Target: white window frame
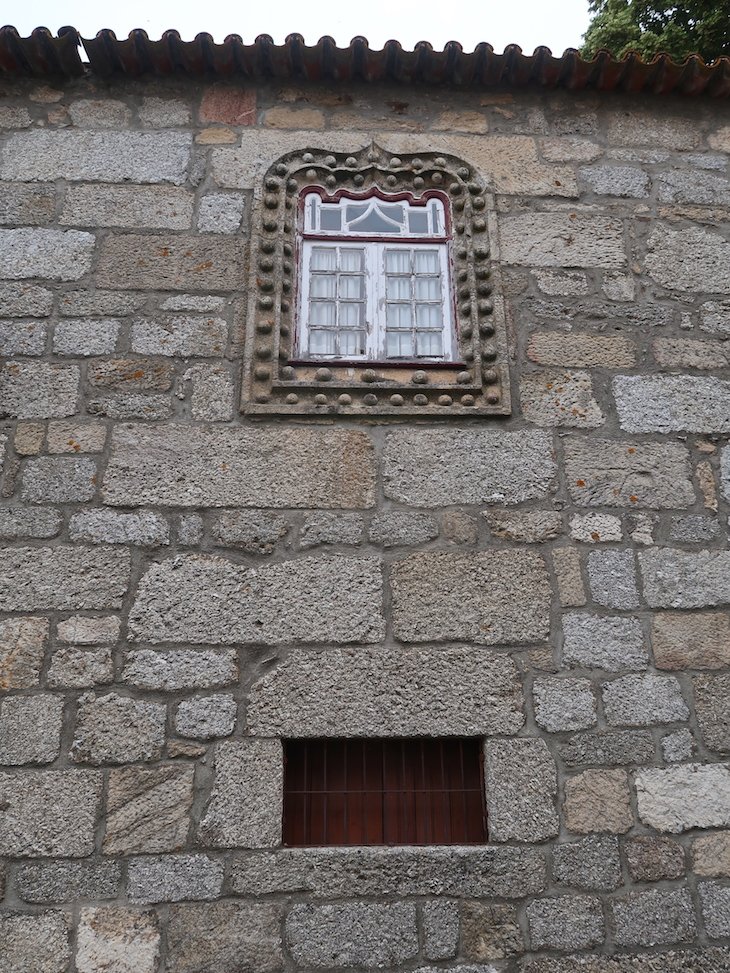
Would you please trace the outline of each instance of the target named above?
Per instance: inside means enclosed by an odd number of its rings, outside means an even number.
[[[439,197],[429,214],[429,231],[415,234],[403,226],[400,232],[380,234],[364,231],[321,230],[320,219],[322,210],[372,200],[372,204],[404,201],[372,194],[367,197],[344,197],[334,203],[323,201],[318,191],[303,192],[303,229],[299,243],[299,282],[297,309],[297,358],[302,361],[408,363],[450,363],[459,360],[454,316],[450,246],[450,238],[446,231],[445,203]],[[310,340],[313,329],[310,320],[310,307],[313,272],[310,267],[313,253],[318,249],[334,249],[338,253],[336,267],[340,266],[339,253],[348,250],[363,253],[362,272],[365,294],[359,302],[364,305],[364,350],[360,353],[326,353],[310,351]],[[412,354],[401,356],[387,354],[387,329],[386,258],[389,252],[405,250],[415,253],[419,250],[435,252],[438,257],[439,281],[439,297],[417,303],[439,307],[441,311],[441,328],[418,328],[415,319],[416,299],[414,293],[415,284],[411,283],[409,301],[413,310],[410,329],[390,329],[412,336]],[[419,331],[438,333],[441,337],[442,349],[440,354],[418,354],[417,337]],[[339,319],[342,297],[337,293],[333,299]],[[416,281],[412,255],[410,281]],[[432,200],[417,209],[425,213]],[[340,335],[339,320],[332,330]],[[334,271],[338,286],[340,272]],[[405,201],[407,207],[417,208]]]

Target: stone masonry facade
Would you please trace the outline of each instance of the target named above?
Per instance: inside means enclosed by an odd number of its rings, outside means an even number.
[[[730,969],[730,323],[730,110],[723,100],[520,90],[286,86],[154,81],[106,83],[3,82],[0,109],[0,973],[438,973],[713,973]],[[264,174],[279,157],[301,150],[357,153],[374,140],[388,154],[440,153],[464,159],[488,188],[490,246],[507,335],[512,415],[480,417],[251,417],[240,412],[252,254]],[[483,738],[489,840],[483,847],[284,848],[281,843],[282,740],[290,737],[463,736]]]

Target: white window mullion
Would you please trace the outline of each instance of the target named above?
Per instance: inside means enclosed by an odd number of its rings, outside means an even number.
[[[367,355],[368,360],[378,360],[382,358],[384,353],[384,334],[381,320],[384,294],[384,281],[380,266],[382,262],[382,245],[371,243],[366,245],[367,285],[367,314],[368,318]]]

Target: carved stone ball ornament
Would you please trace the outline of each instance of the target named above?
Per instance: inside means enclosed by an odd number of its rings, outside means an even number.
[[[394,156],[373,144],[350,155],[314,149],[289,153],[270,166],[259,193],[253,227],[253,257],[242,403],[243,412],[253,415],[334,415],[371,417],[508,415],[511,411],[503,303],[493,291],[495,270],[491,263],[487,215],[492,211],[486,188],[473,167],[453,157],[434,154]],[[301,232],[303,190],[317,189],[325,202],[335,201],[344,195],[358,200],[374,193],[417,201],[425,195],[437,193],[444,201],[451,233],[450,246],[451,295],[456,323],[457,361],[427,362],[394,360],[370,361],[307,360],[297,349],[298,248]]]

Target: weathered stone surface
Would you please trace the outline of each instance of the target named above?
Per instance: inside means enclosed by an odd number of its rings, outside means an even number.
[[[52,306],[53,296],[51,291],[44,287],[24,282],[0,282],[0,317],[44,317],[49,314]]]
[[[660,114],[647,108],[640,109],[620,109],[608,114],[608,134],[610,143],[615,145],[642,146],[649,146],[653,148],[665,148],[672,151],[692,149],[697,145],[700,137],[695,124],[686,117]]]
[[[192,382],[191,402],[191,414],[193,419],[205,421],[228,421],[233,417],[235,389],[233,376],[230,367],[210,364],[198,364],[187,370],[182,378]]]
[[[588,556],[588,578],[594,602],[605,607],[626,610],[638,608],[640,604],[636,578],[635,556],[633,550],[612,550],[608,551],[591,551]]]
[[[160,757],[165,737],[166,706],[156,703],[136,700],[113,693],[101,696],[90,693],[81,697],[78,704],[76,729],[70,755],[77,762],[86,762],[94,764],[123,763],[138,760],[153,760]]]
[[[473,429],[453,430],[424,430],[412,429],[391,432],[387,434],[383,465],[384,488],[387,497],[414,506],[434,507],[462,503],[516,503],[530,499],[540,499],[546,496],[555,472],[550,436],[541,431],[499,432]]]
[[[500,221],[500,240],[502,259],[506,264],[545,267],[601,267],[609,269],[620,269],[626,264],[621,223],[617,220],[601,216],[530,213],[503,217]]]
[[[668,944],[692,940],[696,932],[696,924],[692,902],[688,890],[682,889],[653,890],[629,894],[622,900],[616,899],[611,902],[610,906],[615,924],[615,938],[617,945],[626,946]]]
[[[215,544],[226,547],[237,547],[250,554],[271,554],[278,542],[286,536],[290,529],[290,522],[283,516],[265,511],[237,511],[224,511],[215,515],[212,521],[211,534]]]
[[[631,432],[666,432],[681,431],[708,433],[730,432],[730,382],[713,377],[680,376],[619,376],[612,382],[621,428]]]
[[[544,370],[536,374],[529,373],[522,376],[520,387],[520,401],[523,414],[526,420],[541,426],[554,427],[596,428],[605,422],[605,417],[593,394],[593,384],[589,373],[578,371],[573,372],[550,370]]]
[[[448,641],[461,639],[489,644],[516,643],[545,639],[548,634],[549,591],[545,563],[539,554],[528,551],[492,551],[475,553],[427,552],[413,554],[393,565],[391,574],[393,623],[397,638],[407,641]]]
[[[233,732],[237,714],[237,704],[235,698],[229,695],[218,694],[211,696],[194,697],[184,700],[179,704],[175,718],[175,730],[182,736],[205,740],[228,736]]]
[[[647,604],[651,607],[668,608],[699,608],[727,604],[730,600],[730,551],[701,551],[697,553],[668,548],[655,548],[640,552],[638,556],[644,583],[644,591]]]
[[[489,741],[485,747],[487,804],[491,839],[495,841],[517,840],[522,841],[540,841],[558,834],[559,826],[555,803],[557,792],[557,774],[554,760],[543,740],[521,738],[512,740]]]
[[[6,357],[42,355],[45,349],[48,329],[46,322],[34,321],[20,321],[12,320],[0,322],[0,355]]]
[[[244,241],[239,237],[205,237],[179,234],[163,235],[118,234],[106,236],[100,243],[96,280],[103,287],[146,290],[197,290],[230,291],[239,289],[244,278]]]
[[[28,689],[38,685],[49,628],[48,619],[27,617],[24,618],[7,619],[0,621],[0,691]]]
[[[28,902],[39,903],[74,901],[78,899],[112,899],[117,897],[121,876],[121,864],[117,861],[63,861],[59,862],[30,863],[20,866],[16,878],[16,886],[22,899]]]
[[[196,426],[180,423],[156,428],[145,425],[121,425],[114,429],[111,458],[102,486],[106,502],[113,505],[148,504],[183,507],[214,506],[325,508],[369,507],[373,505],[375,476],[373,446],[367,434],[359,430],[294,428],[231,428]]]
[[[129,573],[129,555],[127,551],[99,548],[94,549],[60,546],[55,548],[7,548],[0,551],[0,611],[36,611],[46,609],[55,609],[64,611],[118,609],[127,588]]]
[[[566,270],[533,270],[532,275],[536,280],[540,290],[545,294],[553,296],[577,296],[587,294],[589,289],[586,273],[582,271]],[[566,364],[562,360],[551,364]]]
[[[419,949],[415,906],[410,903],[379,904],[371,903],[347,903],[334,905],[294,905],[286,920],[286,937],[288,948],[297,964],[314,967],[381,967],[399,964],[415,957]]]
[[[596,513],[571,516],[570,524],[571,536],[574,540],[586,543],[600,543],[620,541],[623,536],[621,519],[615,515]]]
[[[95,239],[92,234],[71,230],[65,231],[39,228],[31,229],[0,229],[0,277],[10,280],[37,278],[61,281],[78,280],[91,270]]]
[[[224,869],[222,860],[215,860],[200,854],[185,854],[159,858],[149,857],[136,858],[128,863],[128,893],[130,901],[140,903],[174,902],[188,900],[208,900],[218,898],[222,890]]]
[[[536,724],[551,732],[560,732],[587,728],[597,723],[595,699],[591,682],[586,679],[578,679],[551,677],[542,677],[534,679],[533,688]]]
[[[233,892],[246,896],[276,893],[304,893],[318,899],[360,896],[378,897],[436,895],[481,898],[518,898],[539,893],[545,888],[546,874],[544,852],[539,847],[500,846],[437,846],[281,849],[273,852],[248,853],[233,860],[231,866],[231,887]]]
[[[166,128],[190,124],[190,110],[185,101],[171,97],[163,96],[164,97],[152,96],[143,97],[138,111],[141,124],[146,127],[155,128]]]
[[[620,730],[603,732],[575,734],[566,742],[559,744],[559,755],[568,768],[573,768],[594,764],[607,765],[617,765],[651,763],[655,756],[654,743],[650,732],[642,730]]]
[[[28,915],[7,913],[0,917],[0,953],[3,973],[65,973],[71,954],[69,939],[70,917],[61,911],[48,911]]]
[[[99,226],[160,229],[190,229],[192,221],[194,196],[184,189],[163,186],[95,185],[69,186],[66,193],[60,220],[61,225],[80,226]]]
[[[301,529],[299,540],[301,548],[306,549],[327,544],[357,545],[362,541],[364,533],[364,523],[361,515],[352,513],[336,513],[322,512],[307,516]]]
[[[175,558],[152,566],[140,581],[129,622],[132,639],[137,641],[211,643],[352,642],[380,641],[385,630],[381,610],[381,575],[379,562],[373,558],[306,558],[250,569],[222,558],[199,555],[180,555]],[[338,577],[338,586],[332,587],[332,577]]]
[[[730,877],[730,831],[722,831],[701,835],[695,838],[692,845],[692,866],[695,873],[705,877]]]
[[[179,850],[185,843],[190,825],[189,816],[193,798],[193,766],[158,765],[154,768],[128,767],[111,770],[109,778],[106,825],[103,848],[104,854],[120,854],[159,853]]]
[[[528,358],[542,365],[582,368],[608,367],[606,368],[633,367],[636,360],[635,344],[629,339],[622,336],[611,336],[543,331],[537,331],[530,336],[527,351]]]
[[[185,181],[193,136],[185,132],[144,133],[132,131],[105,132],[53,131],[48,130],[16,134],[7,141],[0,170],[0,178],[51,182],[55,180],[149,183],[168,182],[179,185]]]
[[[629,873],[634,881],[641,882],[683,878],[685,871],[685,860],[683,847],[673,839],[655,836],[638,835],[628,839],[625,846]]]
[[[629,830],[633,824],[633,816],[631,810],[628,784],[626,770],[587,770],[566,780],[564,809],[566,826],[569,831],[580,833],[602,832],[613,833],[623,833]]]
[[[4,807],[0,815],[0,854],[15,857],[62,856],[67,857],[85,857],[93,852],[96,820],[102,785],[101,773],[83,770],[26,770],[13,773],[0,773],[0,806]]]
[[[59,622],[57,628],[57,636],[60,641],[82,645],[110,644],[118,639],[120,631],[120,620],[118,616],[89,617],[85,616],[73,616]]]
[[[627,198],[642,198],[648,196],[650,184],[649,176],[642,169],[628,166],[598,166],[582,167],[579,171],[579,176],[595,194],[610,195]]]
[[[228,328],[225,319],[214,317],[177,316],[169,318],[138,319],[133,322],[131,333],[131,351],[144,355],[158,355],[188,357],[222,357],[228,340]]]
[[[62,355],[86,357],[113,353],[116,349],[121,327],[120,321],[116,319],[86,319],[66,318],[57,322],[54,330],[53,349],[55,354]]]
[[[210,193],[200,198],[197,228],[202,232],[210,232],[222,234],[230,234],[237,233],[240,229],[246,208],[246,196],[241,193]]]
[[[559,536],[562,529],[562,517],[559,511],[544,510],[510,511],[493,510],[483,513],[492,533],[505,539],[531,543],[541,543]]]
[[[686,448],[675,443],[626,442],[607,440],[580,440],[572,437],[565,444],[565,470],[568,489],[574,502],[581,506],[642,506],[656,508],[690,506],[695,500]]]
[[[90,415],[125,421],[137,419],[152,420],[161,420],[169,418],[173,411],[172,404],[169,396],[133,393],[111,393],[97,396],[87,399],[87,410]]]
[[[62,724],[63,698],[52,694],[36,694],[24,696],[10,696],[0,702],[0,765],[19,765],[27,763],[52,763],[59,754]]]
[[[639,817],[645,823],[659,831],[677,833],[694,828],[730,827],[730,770],[722,764],[701,765],[697,764],[687,764],[664,769],[648,768],[637,773],[636,784]]]
[[[146,294],[124,293],[99,288],[92,290],[67,291],[59,296],[59,314],[63,317],[104,317],[112,315],[127,315],[138,310],[145,304]]]
[[[515,733],[523,724],[522,697],[516,667],[508,656],[470,647],[444,648],[402,648],[396,653],[391,648],[310,650],[294,648],[284,661],[261,678],[250,690],[246,717],[248,732],[273,737],[336,736],[448,736]]]
[[[730,949],[723,947],[703,947],[697,950],[687,950],[647,953],[643,953],[636,955],[622,954],[615,956],[603,956],[592,954],[582,954],[561,958],[554,957],[531,960],[521,968],[521,973],[690,973],[716,973],[730,962]]]
[[[80,371],[77,365],[53,365],[41,362],[15,362],[0,366],[0,418],[8,416],[23,419],[38,419],[69,416],[75,414],[80,377]]]
[[[424,936],[424,953],[427,959],[449,959],[456,956],[459,946],[459,905],[457,901],[439,900],[425,902],[421,907],[421,913]]]
[[[504,904],[494,904],[487,902],[467,901],[462,904],[461,937],[463,953],[468,960],[486,961],[510,958],[524,952],[524,944],[515,906]]]
[[[222,687],[235,682],[238,676],[238,667],[235,649],[208,649],[202,648],[165,650],[142,649],[132,650],[126,655],[121,680],[141,689],[171,691],[194,688],[203,689]]]
[[[529,903],[526,910],[530,938],[533,949],[549,948],[567,950],[586,948],[597,945],[603,941],[605,933],[600,899],[583,895],[564,896],[538,898]]]
[[[677,730],[662,737],[661,742],[662,754],[666,762],[678,762],[687,760],[691,758],[695,751],[695,746],[694,739],[690,730],[685,728]]]
[[[557,583],[559,602],[562,607],[579,607],[586,604],[586,596],[581,573],[580,558],[579,552],[573,548],[566,547],[564,548],[553,548],[551,554]]]
[[[106,441],[107,430],[105,424],[93,421],[75,420],[67,421],[57,420],[48,423],[47,438],[47,446],[49,453],[89,453],[102,451]]]
[[[266,847],[281,844],[282,791],[283,785],[283,758],[281,741],[270,739],[223,742],[217,745],[215,760],[215,782],[210,801],[200,824],[199,839],[205,845],[213,847]]]
[[[38,503],[57,503],[80,502],[91,500],[96,492],[97,476],[97,466],[95,460],[89,458],[73,457],[51,457],[45,456],[27,460],[23,475],[22,498],[25,502]]]
[[[115,510],[103,509],[84,510],[73,515],[69,523],[69,535],[72,540],[100,544],[131,544],[141,546],[169,545],[169,525],[161,515],[152,511],[138,510],[131,513],[121,513]]]
[[[621,885],[621,868],[618,839],[610,836],[589,835],[585,838],[553,846],[553,874],[556,881],[561,885],[594,891],[610,891]]]
[[[168,949],[166,969],[171,973],[227,973],[278,973],[283,967],[280,925],[280,906],[274,903],[228,902],[174,905],[170,907],[167,941]]]
[[[640,622],[635,618],[616,618],[575,612],[563,616],[563,658],[567,666],[608,669],[606,670],[645,669],[648,663],[648,655]]]
[[[683,371],[690,368],[708,370],[730,367],[730,348],[726,341],[702,341],[687,339],[657,338],[652,345],[655,359],[662,369],[677,369]]]
[[[369,538],[370,542],[387,548],[402,545],[414,546],[423,544],[438,536],[438,525],[433,515],[406,511],[386,511],[374,517],[371,521],[369,529]]]
[[[697,226],[675,230],[663,225],[656,225],[648,239],[648,251],[645,261],[646,270],[654,280],[671,290],[686,292],[706,291],[711,293],[730,294],[730,246],[718,232]]]
[[[718,883],[704,882],[697,885],[700,897],[702,914],[707,934],[712,938],[722,938],[730,935],[730,889]]]
[[[679,682],[674,677],[649,674],[642,675],[632,674],[604,683],[602,687],[602,695],[607,722],[612,725],[644,726],[683,721],[689,719],[689,711],[683,696]]]
[[[116,907],[82,908],[79,922],[76,964],[78,973],[105,973],[112,970],[116,973],[155,973],[159,964],[160,934],[154,913]]]
[[[55,187],[49,186],[35,186],[24,183],[14,183],[10,182],[0,184],[0,225],[40,226],[53,221],[55,212]]]
[[[131,390],[144,392],[153,391],[167,391],[171,388],[174,375],[173,365],[165,359],[147,358],[113,358],[91,362],[87,367],[87,380],[89,387],[94,389]]]
[[[714,540],[721,535],[721,526],[716,519],[702,515],[690,514],[672,518],[669,536],[669,540],[684,543],[706,543]]]
[[[698,676],[693,679],[697,720],[702,738],[707,748],[716,752],[726,754],[730,752],[730,675],[726,674]]]

